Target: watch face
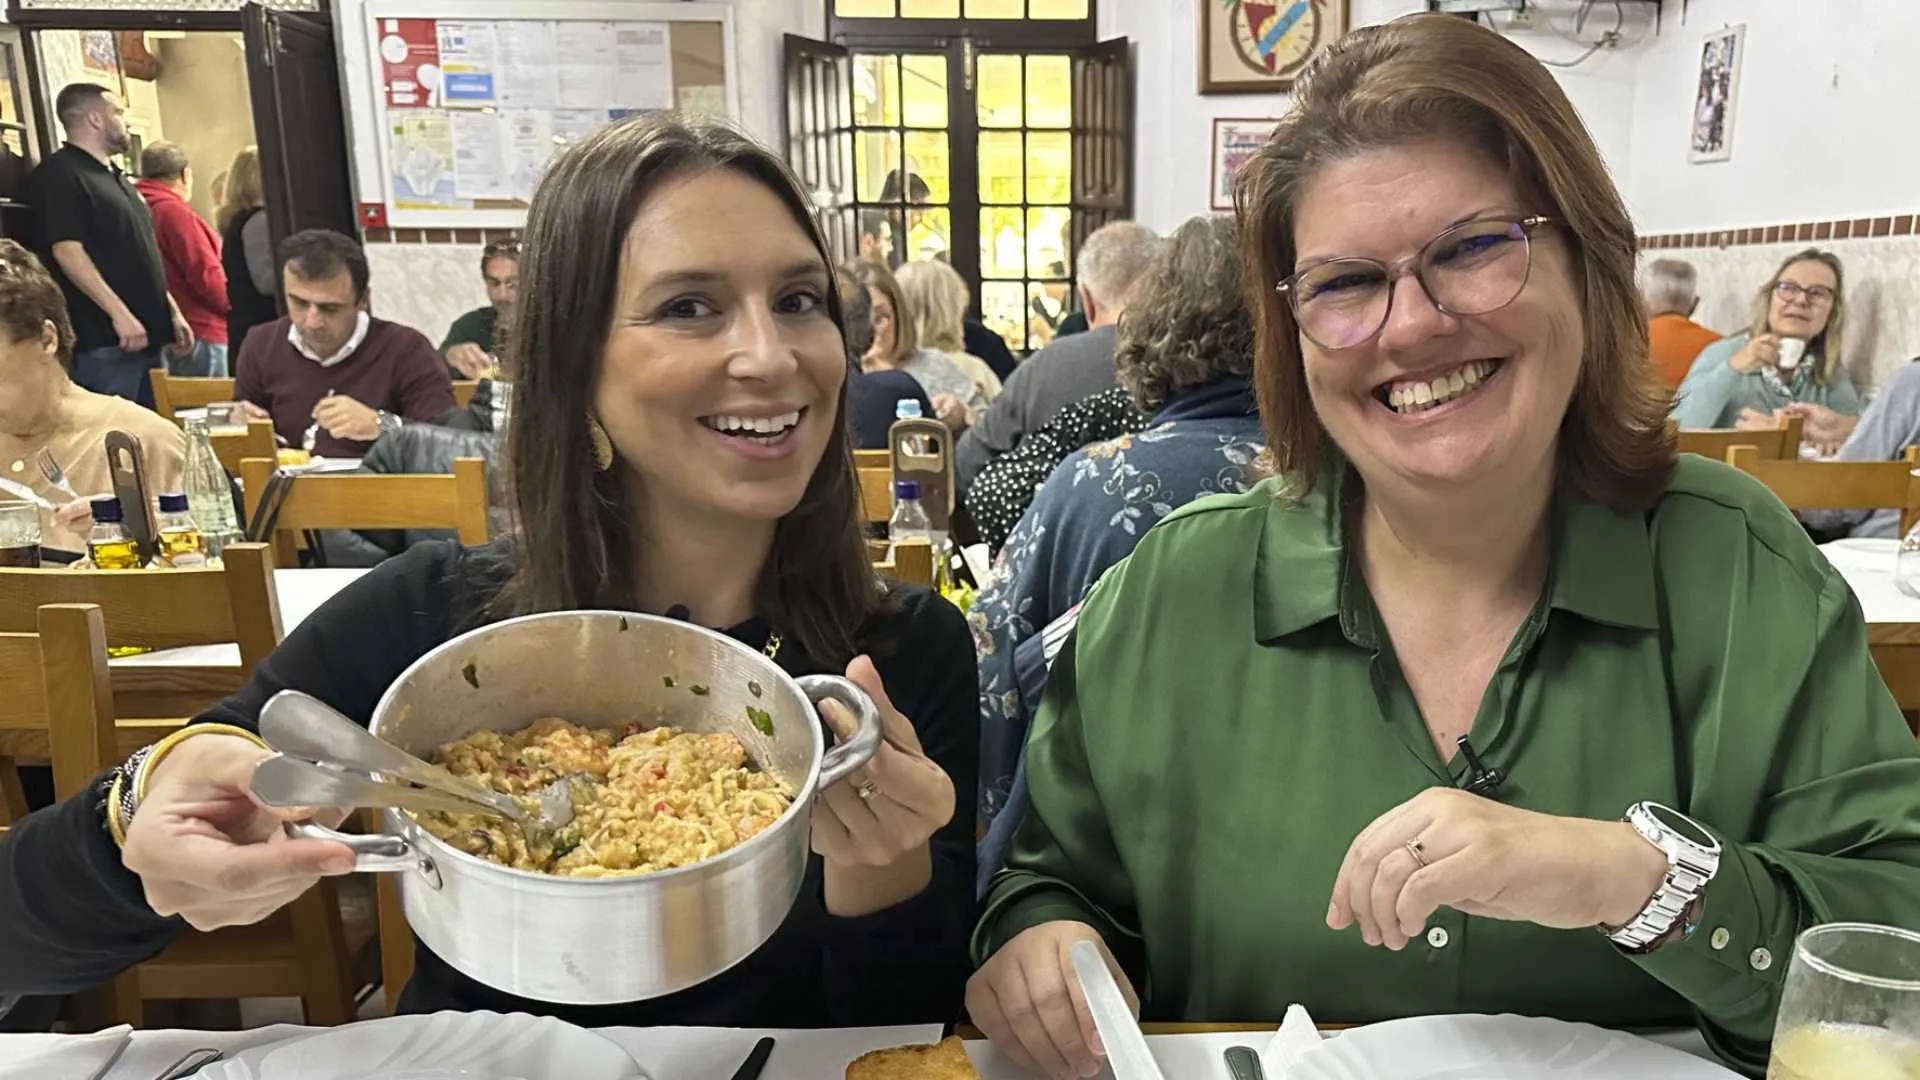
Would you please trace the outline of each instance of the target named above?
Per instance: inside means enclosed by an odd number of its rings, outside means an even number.
[[[1651,802],[1642,804],[1650,816],[1664,827],[1689,843],[1708,851],[1718,851],[1720,845],[1718,839],[1691,819],[1665,806]]]

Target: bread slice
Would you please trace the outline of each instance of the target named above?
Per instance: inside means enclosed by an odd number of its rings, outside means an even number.
[[[959,1037],[950,1037],[937,1044],[899,1047],[871,1052],[860,1057],[848,1065],[844,1080],[980,1080]]]

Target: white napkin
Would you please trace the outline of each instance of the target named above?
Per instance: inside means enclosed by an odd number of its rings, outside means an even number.
[[[1294,1004],[1289,1006],[1276,1033],[1259,1055],[1263,1069],[1271,1080],[1283,1080],[1302,1054],[1321,1043],[1322,1039],[1316,1025],[1304,1007]]]
[[[88,1035],[19,1034],[0,1035],[0,1080],[95,1080],[105,1074],[131,1037],[131,1027],[123,1025]]]

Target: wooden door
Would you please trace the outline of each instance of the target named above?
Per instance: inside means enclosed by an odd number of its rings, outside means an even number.
[[[274,245],[296,231],[312,228],[331,229],[357,238],[359,234],[349,166],[350,152],[332,27],[326,16],[271,9],[250,2],[241,10],[255,129]]]
[[[786,157],[816,206],[830,250],[838,262],[856,258],[859,248],[854,182],[851,55],[846,47],[789,34],[784,38],[784,69],[786,88],[784,139]]]

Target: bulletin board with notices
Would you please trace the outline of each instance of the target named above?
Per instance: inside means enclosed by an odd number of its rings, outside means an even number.
[[[631,115],[670,110],[739,117],[731,3],[525,3],[518,0],[373,0],[365,6],[377,114],[383,134],[381,172],[389,225],[404,227],[520,227],[540,176],[557,150],[600,127]]]

